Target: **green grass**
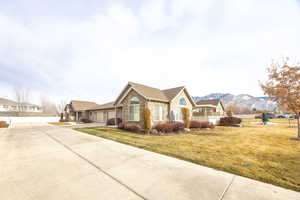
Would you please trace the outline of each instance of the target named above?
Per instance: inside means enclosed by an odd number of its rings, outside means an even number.
[[[203,130],[186,134],[162,136],[156,136],[142,135],[112,128],[99,127],[75,129],[83,132],[134,146],[152,151],[157,152],[217,169],[258,180],[287,188],[300,191],[300,141],[290,140],[290,138],[296,137],[296,128],[289,128],[287,119],[270,121],[280,123],[277,125],[254,125],[249,123],[257,120],[243,120],[244,127],[222,127],[218,126],[212,130]]]

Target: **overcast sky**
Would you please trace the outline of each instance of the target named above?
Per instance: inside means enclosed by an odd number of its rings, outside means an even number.
[[[272,59],[278,59],[284,56],[300,58],[300,1],[295,0],[177,0],[44,0],[0,0],[0,97],[12,98],[12,87],[17,85],[30,89],[33,100],[37,104],[41,95],[46,95],[54,101],[76,99],[89,100],[101,103],[115,99],[128,81],[136,82],[163,89],[185,85],[191,94],[200,96],[215,92],[239,94],[244,93],[257,96],[263,95],[258,82],[266,79],[266,68]]]

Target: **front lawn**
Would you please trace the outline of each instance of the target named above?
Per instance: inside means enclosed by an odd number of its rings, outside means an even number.
[[[295,190],[300,191],[300,142],[289,139],[296,136],[296,128],[289,128],[286,118],[281,120],[270,120],[273,122],[278,122],[278,125],[265,125],[267,126],[249,124],[253,121],[259,120],[244,120],[244,127],[222,127],[218,126],[214,129],[210,130],[203,130],[186,134],[162,136],[155,136],[143,135],[132,133],[118,129],[101,127],[75,129],[83,132],[109,139],[141,148],[175,157],[217,169],[284,187]]]
[[[63,125],[61,126],[66,125],[72,125],[68,122],[48,122],[49,124],[54,125],[59,125],[57,126]]]

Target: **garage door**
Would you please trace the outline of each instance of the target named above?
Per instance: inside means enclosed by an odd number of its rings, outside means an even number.
[[[100,122],[105,122],[104,113],[105,112],[100,111],[98,112],[97,113],[97,120],[95,121]]]
[[[115,111],[108,111],[108,119],[115,118]]]

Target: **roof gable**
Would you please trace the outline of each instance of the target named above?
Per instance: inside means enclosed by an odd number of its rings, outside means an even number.
[[[224,107],[222,101],[219,99],[210,99],[208,100],[200,100],[196,102],[196,105],[200,106],[209,105],[215,106],[215,107],[219,105],[219,103],[220,103],[224,110]]]
[[[170,101],[174,99],[185,87],[183,86],[179,87],[173,88],[162,90],[162,91],[168,99]]]
[[[83,101],[75,100],[71,100],[70,106],[71,105],[74,111],[82,111],[90,109],[93,107],[97,106],[99,104],[93,103],[95,102]]]
[[[103,104],[94,106],[87,110],[99,110],[110,109],[115,108],[115,104],[114,103],[116,102],[113,101],[111,102],[110,102]]]
[[[0,98],[0,104],[9,105],[17,105],[17,102],[7,99],[3,98]]]
[[[191,101],[192,105],[195,105],[195,103],[184,86],[173,88],[162,90],[161,90],[157,88],[151,87],[137,83],[129,82],[126,86],[122,91],[118,97],[115,102],[115,104],[121,102],[121,100],[131,91],[129,90],[134,90],[143,97],[147,100],[159,101],[164,102],[170,102],[178,95],[183,91],[185,92],[190,101]]]
[[[124,89],[122,91],[118,97],[115,102],[115,104],[120,102],[128,93],[129,91],[133,89],[134,90],[143,97],[147,100],[152,100],[165,102],[169,102],[168,98],[165,96],[164,92],[157,88],[155,88],[140,84],[131,82],[128,82],[128,83]]]
[[[169,101],[167,97],[165,95],[161,90],[157,88],[151,87],[144,85],[131,82],[127,83],[132,86],[136,91],[147,99],[151,100],[155,100],[168,102]]]

